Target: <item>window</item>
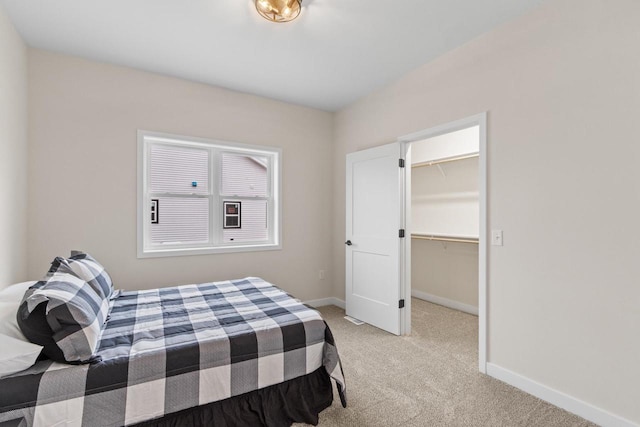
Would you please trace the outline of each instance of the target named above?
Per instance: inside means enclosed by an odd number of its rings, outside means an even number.
[[[139,131],[138,148],[138,257],[149,257],[280,249],[280,149]]]

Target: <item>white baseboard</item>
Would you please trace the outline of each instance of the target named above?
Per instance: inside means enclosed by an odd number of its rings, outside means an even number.
[[[412,297],[413,297],[431,302],[440,305],[478,316],[479,311],[477,307],[452,300],[416,290],[411,290]]]
[[[491,363],[487,363],[487,374],[492,377],[502,381],[506,383],[554,405],[604,427],[640,427],[633,422],[564,393],[556,390],[516,373]]]
[[[331,305],[334,305],[342,309],[345,309],[345,301],[338,298],[332,297],[317,299],[314,300],[304,301],[304,303],[312,307],[319,307]]]

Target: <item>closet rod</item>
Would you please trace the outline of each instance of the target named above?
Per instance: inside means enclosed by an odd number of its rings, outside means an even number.
[[[412,164],[412,168],[435,165],[443,163],[472,158],[479,157],[479,156],[478,152],[474,154],[470,154],[456,157],[438,160],[423,162],[416,163]]]
[[[413,239],[417,239],[437,241],[453,242],[478,244],[480,239],[474,238],[459,237],[449,236],[441,236],[421,234],[412,234],[411,237]]]

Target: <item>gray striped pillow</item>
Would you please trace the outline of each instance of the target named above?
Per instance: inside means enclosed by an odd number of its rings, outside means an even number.
[[[71,251],[71,257],[66,259],[62,258],[56,258],[59,264],[58,271],[62,271],[74,274],[85,281],[99,294],[109,299],[113,292],[113,284],[111,278],[103,266],[90,255],[81,251]]]
[[[29,340],[44,347],[43,353],[53,359],[61,362],[86,363],[96,360],[94,356],[109,309],[109,299],[98,292],[84,280],[73,274],[65,271],[60,257],[55,259],[45,279],[37,283],[26,292],[18,311],[18,322],[22,331]]]

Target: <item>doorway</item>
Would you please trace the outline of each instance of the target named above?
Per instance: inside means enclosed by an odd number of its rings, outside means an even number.
[[[479,203],[478,180],[479,126],[468,128],[411,143],[411,178],[412,220],[410,237],[412,242],[412,297],[478,316],[478,269]]]
[[[486,113],[476,115],[421,131],[399,138],[407,165],[418,164],[422,161],[428,162],[428,157],[432,158],[431,163],[437,168],[436,160],[445,160],[460,161],[467,157],[470,162],[477,162],[477,224],[475,230],[472,225],[466,221],[455,223],[447,222],[446,215],[442,215],[440,219],[432,216],[436,221],[437,228],[424,228],[424,223],[412,217],[412,168],[407,166],[405,172],[404,207],[405,226],[408,236],[421,234],[428,238],[439,237],[462,241],[457,243],[437,240],[442,243],[475,245],[477,240],[477,298],[479,371],[486,374],[487,328],[487,292],[486,288],[487,278],[487,194]],[[411,331],[411,294],[416,294],[412,279],[412,239],[405,239],[401,261],[403,271],[401,286],[407,302],[402,318],[402,332],[408,335]],[[421,149],[415,150],[422,141],[428,140],[435,141],[437,137],[454,134],[470,128],[477,128],[477,150],[463,144],[455,147],[445,145],[438,147],[436,143],[425,152]],[[468,218],[472,211],[472,203],[467,203],[466,208],[456,210],[458,215],[464,215]],[[474,304],[468,304],[463,301],[462,305],[454,308],[472,308]],[[450,302],[453,298],[445,298],[440,304]],[[459,169],[464,168],[462,164],[458,163]],[[467,252],[474,252],[466,246]],[[446,174],[445,168],[441,165],[441,169]]]
[[[478,281],[478,296],[477,300],[479,371],[486,374],[487,299],[486,290],[487,258],[486,253],[487,235],[486,120],[486,112],[460,120],[401,137],[396,142],[352,153],[347,155],[346,179],[345,294],[347,315],[363,321],[397,335],[407,335],[411,333],[412,255],[412,232],[411,181],[412,143],[474,127],[478,128],[477,159],[477,175],[478,199],[477,203]]]

